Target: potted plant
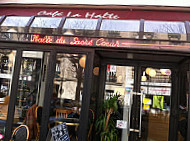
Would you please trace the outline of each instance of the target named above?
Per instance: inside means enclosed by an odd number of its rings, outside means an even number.
[[[116,95],[114,96],[113,96],[104,101],[103,106],[102,113],[96,121],[95,127],[96,131],[96,133],[100,135],[101,139],[101,141],[117,141],[117,139],[118,131],[115,126],[116,126],[116,124],[114,118],[114,113],[118,110],[118,106],[117,101],[118,103],[118,97],[120,96]]]

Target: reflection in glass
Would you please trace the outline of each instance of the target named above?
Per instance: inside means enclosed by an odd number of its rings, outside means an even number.
[[[146,81],[141,81],[141,93],[143,93],[142,115],[142,122],[144,126],[144,131],[142,132],[142,136],[150,140],[168,140],[169,130],[169,125],[170,109],[170,105],[171,85],[171,71],[170,69],[166,69],[146,68],[142,68],[143,72],[142,76],[144,76],[147,78]],[[155,130],[151,130],[149,129],[154,129]],[[163,130],[162,131],[162,132],[159,131]]]
[[[140,21],[124,20],[102,20],[102,22],[100,30],[104,30],[117,31],[139,31],[140,23]]]
[[[50,28],[57,28],[58,27],[61,20],[61,18],[56,18],[42,17],[36,17],[31,26],[31,27],[35,27]]]
[[[10,92],[12,77],[13,70],[15,58],[16,51],[9,50],[3,49],[5,50],[0,50],[0,134],[2,138],[0,138],[0,140],[4,137],[5,125],[6,124],[8,108],[10,96]],[[15,110],[15,114],[18,114],[17,110]]]
[[[17,26],[22,27],[26,26],[27,22],[29,21],[30,17],[26,17],[16,16],[10,16],[6,17],[6,18],[2,24],[1,26]]]
[[[82,90],[83,86],[84,70],[79,64],[79,61],[82,56],[83,55],[75,54],[67,54],[59,53],[58,55],[57,53],[56,67],[56,71],[54,81],[54,87],[53,94],[51,102],[50,117],[50,126],[53,127],[59,124],[64,122],[68,125],[68,129],[70,138],[70,140],[76,140],[78,135],[77,134],[79,123],[79,119],[82,100]]]
[[[70,18],[66,19],[66,21],[63,27],[65,29],[81,29],[94,30],[96,29],[97,21],[99,20],[95,19],[79,19]]]
[[[186,32],[185,27],[183,22],[172,22],[156,21],[145,21],[144,27],[144,31],[146,32],[150,32],[165,33],[178,33],[185,34]]]
[[[117,100],[117,107],[118,107],[117,111],[114,112],[110,114],[110,117],[107,129],[111,132],[112,131],[115,129],[114,133],[116,133],[118,141],[124,140],[128,140],[129,131],[126,127],[130,127],[130,120],[132,101],[132,96],[134,81],[134,67],[127,66],[123,66],[107,65],[106,78],[105,93],[104,97],[104,101],[106,101],[113,98],[115,95],[119,95],[119,97]],[[125,127],[119,127],[117,123],[119,121],[126,121],[126,123]],[[103,111],[102,115],[104,115],[109,112],[104,112],[108,110],[110,109],[103,109],[104,113]],[[107,115],[106,119],[108,117],[108,113]],[[100,117],[99,120],[101,120]],[[113,121],[114,123],[114,124],[112,123]],[[138,125],[138,123],[135,124]]]
[[[43,101],[44,100],[39,97],[44,94],[39,92],[39,87],[41,75],[42,67],[42,52],[26,51],[24,51],[23,54],[21,62],[21,68],[19,78],[17,96],[15,108],[17,111],[17,115],[15,112],[14,119],[13,130],[21,124],[25,124],[28,126],[29,130],[29,140],[38,140],[40,131],[41,118],[42,114],[42,103],[41,105],[39,101]]]

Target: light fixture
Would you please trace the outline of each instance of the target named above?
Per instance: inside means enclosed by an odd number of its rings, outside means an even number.
[[[99,75],[99,67],[95,67],[93,70],[93,74],[97,76]]]
[[[145,70],[143,73],[143,76],[141,76],[141,81],[146,81],[147,79],[145,75]]]
[[[168,33],[168,39],[171,40],[180,40],[181,38],[181,34],[177,33]]]
[[[63,34],[66,35],[74,35],[72,30],[71,29],[67,29],[65,33]]]
[[[149,72],[149,74],[151,77],[155,77],[156,75],[156,71],[153,69],[152,68]]]
[[[170,76],[171,74],[171,70],[169,69],[160,69],[161,74]]]
[[[152,39],[154,37],[154,33],[152,32],[145,32],[143,38],[144,39]]]
[[[146,68],[145,72],[147,72],[145,73],[149,75],[149,73],[152,68]]]
[[[79,60],[79,63],[82,68],[85,68],[86,58],[86,56],[82,56]]]
[[[7,32],[15,32],[13,33],[18,32],[13,28],[9,28],[11,29],[7,30]]]

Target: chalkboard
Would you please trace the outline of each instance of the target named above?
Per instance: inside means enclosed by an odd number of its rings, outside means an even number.
[[[58,125],[52,128],[51,131],[53,141],[70,141],[69,138],[69,136],[67,128],[65,121],[64,123]]]

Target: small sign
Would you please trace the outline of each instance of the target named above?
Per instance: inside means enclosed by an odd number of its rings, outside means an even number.
[[[127,129],[127,121],[121,120],[117,120],[116,127],[122,129]]]
[[[61,123],[63,124],[59,124],[59,125],[52,128],[51,130],[53,141],[70,141],[69,138],[69,136],[67,128],[66,123]]]
[[[143,108],[143,110],[150,110],[150,105],[145,105],[144,103]]]
[[[110,71],[110,65],[108,63],[107,67],[107,71]]]
[[[147,105],[151,105],[152,103],[151,99],[147,98],[144,98],[143,101],[143,103]]]
[[[110,65],[110,71],[112,72],[116,72],[116,66],[114,65]]]

